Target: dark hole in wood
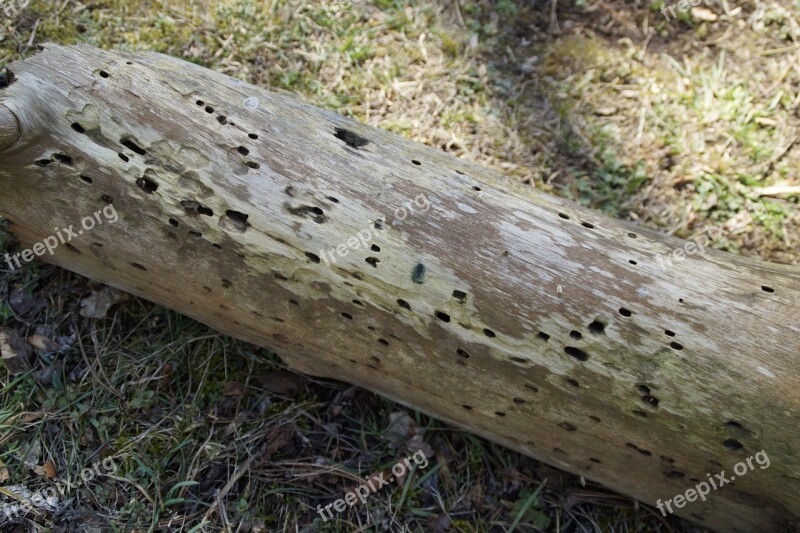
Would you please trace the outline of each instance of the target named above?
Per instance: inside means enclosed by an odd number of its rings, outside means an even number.
[[[108,72],[104,71],[105,70],[100,70],[98,74],[103,78],[108,78],[109,76]]]
[[[537,335],[537,337],[545,342],[546,342],[550,339],[550,335],[544,332],[539,332]]]
[[[377,268],[377,266],[380,261],[378,258],[374,257],[369,257],[365,259],[367,263],[376,268]]]
[[[465,292],[458,290],[454,290],[452,294],[453,297],[463,302],[466,299],[467,295]]]
[[[173,218],[170,218],[169,221],[170,225],[171,225],[174,227],[179,227],[179,222]]]
[[[642,397],[642,401],[654,407],[658,407],[659,403],[659,399],[651,395],[645,395]]]
[[[464,404],[466,405],[462,405],[462,407],[466,410],[472,410],[472,407],[468,405]]]
[[[135,268],[143,271],[147,271],[147,268],[142,265],[138,263],[133,262],[129,264]]]
[[[666,335],[670,337],[674,337],[676,335],[675,332],[674,332],[670,330],[666,330],[664,331],[665,335]]]
[[[210,114],[214,113],[214,108],[211,106],[206,106],[205,109],[206,112]]]
[[[73,164],[73,160],[70,156],[58,153],[54,154],[53,153],[53,158],[57,161],[61,163],[70,166],[74,165]]]
[[[227,123],[227,117],[223,115],[218,115],[217,117],[217,121],[222,125],[228,124]]]
[[[496,411],[495,414],[496,415],[500,417],[504,417],[507,415],[504,412]]]
[[[563,219],[568,220],[570,219],[569,215],[568,215],[564,213],[559,213],[559,217],[561,217]]]
[[[730,450],[735,451],[742,449],[744,446],[738,441],[734,439],[731,438],[727,439],[722,443]]]
[[[92,184],[93,182],[92,178],[81,174],[80,179],[83,181],[88,184]]]
[[[379,338],[378,341],[381,344],[385,346],[388,346],[389,344],[390,343],[386,340],[382,338]]]
[[[484,335],[490,338],[492,338],[496,337],[496,336],[495,332],[487,328],[484,328],[483,331]]]
[[[566,354],[580,361],[586,361],[589,357],[587,353],[580,349],[575,347],[567,346],[564,350]]]
[[[577,427],[572,424],[568,422],[563,422],[557,425],[562,428],[566,430],[566,431],[573,432],[577,430]]]
[[[147,194],[151,194],[158,190],[158,184],[152,180],[146,177],[143,177],[136,180],[136,184]]]
[[[107,204],[112,204],[113,202],[113,198],[110,196],[106,194],[103,194],[101,197],[102,201],[103,201]]]
[[[139,155],[146,155],[146,151],[129,138],[124,138],[120,140],[121,144],[135,153]]]
[[[310,260],[315,263],[320,263],[320,257],[315,254],[310,252],[306,252],[305,254],[309,260]]]
[[[576,388],[579,388],[580,386],[579,382],[576,380],[572,378],[565,378],[565,382],[572,386]]]
[[[370,249],[374,252],[376,252],[376,253],[381,251],[381,248],[377,245],[373,244]]]
[[[345,143],[352,148],[357,149],[367,145],[369,142],[368,140],[349,130],[337,127],[334,134],[337,139],[341,140]]]
[[[596,227],[592,224],[584,221],[585,222],[581,222],[581,225],[586,228],[590,229],[594,229]]]
[[[530,384],[525,384],[524,387],[534,392],[534,393],[538,393],[539,389],[536,387]]]
[[[482,189],[481,188],[477,186],[473,186],[473,190],[477,192],[480,192]]]
[[[259,136],[257,134],[251,133],[247,135],[249,138],[255,140],[259,138]]]
[[[582,338],[582,334],[578,331],[574,330],[570,332],[570,337],[576,340],[580,340]]]
[[[243,155],[247,155],[250,153],[249,149],[243,146],[239,146],[237,149],[238,153],[242,154]]]
[[[605,329],[606,325],[598,320],[594,320],[588,327],[589,331],[594,334],[598,335],[603,334]]]
[[[672,348],[678,351],[683,350],[683,345],[677,342],[673,342],[670,344],[671,348]]]
[[[129,160],[128,156],[122,153],[118,153],[119,158],[125,162],[129,162]]]
[[[75,131],[82,134],[83,133],[85,133],[85,129],[80,124],[76,122],[71,125],[71,128]]]
[[[260,168],[260,164],[256,162],[250,161],[249,161],[244,164],[250,168],[254,169],[258,169]]]
[[[625,308],[620,308],[619,311],[620,314],[625,317],[629,317],[632,316],[632,312],[629,310]]]
[[[233,210],[226,210],[226,217],[231,220],[233,224],[237,229],[243,233],[250,225],[248,222],[249,215]]]
[[[411,310],[411,308],[410,304],[406,301],[402,299],[398,299],[397,302],[397,304],[401,307],[406,309]]]
[[[52,160],[46,159],[36,160],[35,163],[36,165],[41,167],[45,167],[51,164],[52,162]]]
[[[638,386],[638,389],[641,393],[646,394],[650,394],[651,390],[647,385],[646,385],[643,384]]]
[[[421,162],[417,160],[412,160],[412,163],[415,165],[420,166],[421,164]]]
[[[516,404],[520,405],[525,403],[525,400],[521,398],[513,398],[513,402]]]
[[[339,201],[336,197],[330,196],[325,197],[330,201],[334,203],[339,203]]]
[[[466,359],[470,357],[470,355],[464,350],[459,348],[458,350],[457,348],[457,354],[461,357]]]
[[[423,263],[418,263],[414,268],[412,272],[412,281],[417,284],[423,284],[425,277],[425,267]]]
[[[348,313],[344,312],[340,314],[340,315],[346,319],[351,320],[353,319],[353,316]]]
[[[774,293],[775,291],[774,289],[768,286],[761,286],[762,290],[769,293]]]
[[[451,317],[449,315],[445,313],[440,311],[435,311],[435,316],[440,320],[448,323],[451,321]]]

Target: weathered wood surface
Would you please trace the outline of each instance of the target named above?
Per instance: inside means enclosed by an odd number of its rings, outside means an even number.
[[[120,221],[96,227],[42,259],[185,313],[225,333],[275,349],[295,370],[346,380],[650,504],[670,498],[763,449],[771,467],[755,470],[677,512],[720,531],[755,531],[796,527],[800,513],[800,331],[798,270],[706,250],[662,269],[657,258],[685,243],[581,209],[556,197],[513,190],[491,171],[424,146],[181,61],[156,54],[132,55],[50,45],[31,58],[10,66],[16,81],[0,92],[0,100],[20,122],[21,138],[0,155],[0,211],[26,247],[112,203]],[[348,245],[348,255],[320,258],[320,251]],[[365,245],[352,246],[361,231],[374,232]],[[415,211],[395,222],[396,208],[407,205]],[[4,126],[3,139],[16,134]]]

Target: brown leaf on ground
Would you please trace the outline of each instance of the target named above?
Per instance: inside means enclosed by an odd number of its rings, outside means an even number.
[[[47,353],[56,352],[60,350],[61,346],[56,342],[44,336],[38,335],[34,335],[27,337],[28,344],[36,350],[40,352]]]
[[[2,327],[0,330],[0,358],[11,374],[21,373],[29,370],[32,359],[32,355],[33,351],[14,330],[10,328]]]
[[[52,460],[47,460],[43,465],[34,467],[34,472],[39,475],[50,479],[54,479],[57,475],[57,471],[55,465]]]
[[[388,442],[391,448],[398,450],[406,450],[413,453],[421,449],[426,457],[434,457],[434,452],[430,445],[423,440],[423,431],[407,413],[399,411],[390,413],[389,418],[389,425],[381,436],[382,439]]]
[[[305,380],[300,376],[292,372],[282,370],[267,372],[257,374],[255,378],[264,388],[276,394],[287,396],[292,396],[304,389]]]
[[[105,287],[100,290],[92,292],[92,295],[80,301],[80,315],[89,318],[101,319],[106,317],[107,313],[112,306],[125,301],[129,298],[128,294],[118,290],[109,287]]]
[[[239,397],[245,395],[245,387],[241,383],[235,382],[226,382],[223,387],[223,395],[230,397]]]

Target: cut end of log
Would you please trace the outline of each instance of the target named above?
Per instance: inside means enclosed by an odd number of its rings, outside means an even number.
[[[4,151],[14,145],[19,139],[21,135],[20,124],[18,119],[15,114],[4,105],[0,103],[0,151]]]

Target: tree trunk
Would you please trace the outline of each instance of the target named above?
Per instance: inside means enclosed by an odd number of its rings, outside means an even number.
[[[291,367],[309,374],[345,380],[652,505],[671,499],[672,511],[719,531],[759,531],[795,527],[800,517],[800,362],[799,269],[764,263],[710,250],[593,213],[553,196],[515,189],[494,172],[433,149],[182,61],[156,54],[130,55],[91,48],[48,46],[34,56],[11,66],[12,81],[0,97],[0,191],[0,210],[31,254],[5,259],[11,267],[34,256],[181,312],[234,337],[275,349]],[[723,472],[734,481],[683,507],[673,498]],[[734,464],[750,459],[746,473],[733,473]],[[770,467],[750,458],[762,449]]]

